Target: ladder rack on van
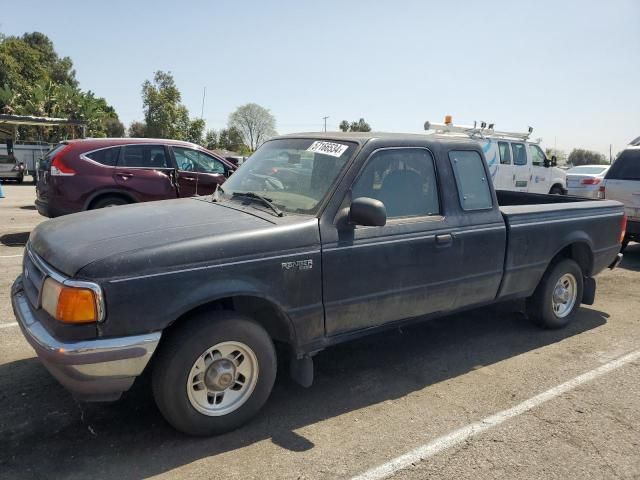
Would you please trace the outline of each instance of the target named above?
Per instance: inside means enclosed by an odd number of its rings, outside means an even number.
[[[450,116],[446,116],[445,123],[437,123],[426,121],[423,128],[427,131],[433,129],[436,133],[443,134],[455,133],[467,135],[472,138],[501,138],[514,139],[522,141],[527,141],[532,134],[533,128],[529,127],[527,132],[513,132],[499,131],[494,129],[494,124],[487,125],[486,122],[481,122],[479,128],[476,121],[473,126],[453,125]]]

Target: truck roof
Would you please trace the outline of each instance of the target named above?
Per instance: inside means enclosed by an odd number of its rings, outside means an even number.
[[[391,141],[418,141],[432,143],[462,144],[477,145],[477,142],[467,137],[435,134],[421,134],[407,133],[385,132],[375,132],[304,132],[281,135],[274,138],[309,138],[330,140],[347,141],[355,142],[361,144],[365,143],[373,139],[379,139]]]

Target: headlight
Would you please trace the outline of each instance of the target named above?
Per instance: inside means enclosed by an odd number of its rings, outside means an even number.
[[[42,290],[42,308],[59,321],[64,323],[77,324],[96,322],[100,318],[98,310],[98,303],[95,292],[92,289],[65,285],[54,280],[49,276],[45,281]]]

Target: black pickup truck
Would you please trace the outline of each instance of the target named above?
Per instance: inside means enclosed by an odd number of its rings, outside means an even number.
[[[560,328],[576,317],[580,303],[594,303],[596,273],[617,265],[625,221],[622,204],[614,201],[592,201],[571,197],[494,191],[481,150],[475,141],[448,137],[396,134],[326,134],[283,135],[264,144],[213,196],[148,203],[81,213],[47,221],[33,230],[25,251],[23,272],[12,288],[12,305],[24,334],[50,372],[81,400],[116,400],[145,369],[151,369],[152,386],[158,407],[172,426],[190,434],[207,435],[235,428],[255,415],[270,395],[277,371],[276,352],[288,356],[292,378],[306,387],[313,381],[313,355],[332,345],[407,322],[512,299],[525,299],[529,317],[544,328]]]

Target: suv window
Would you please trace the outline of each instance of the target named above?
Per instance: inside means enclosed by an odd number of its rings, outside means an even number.
[[[103,165],[110,166],[116,166],[118,158],[120,151],[120,147],[112,147],[91,152],[84,155],[94,161]]]
[[[383,202],[386,208],[388,218],[410,217],[436,215],[440,212],[436,176],[433,158],[427,150],[420,148],[406,148],[404,149],[389,149],[381,150],[373,154],[360,174],[352,189],[352,198],[365,197],[375,198]]]
[[[502,164],[506,164],[510,165],[512,163],[511,160],[511,150],[508,142],[498,142],[498,146],[500,158],[500,163]]]
[[[124,152],[121,163],[120,161],[117,166],[124,167],[162,168],[169,168],[170,164],[167,160],[164,146],[160,145],[128,145],[124,147]]]
[[[627,149],[629,150],[624,150],[613,164],[606,176],[607,179],[626,180],[640,180],[640,149]]]
[[[544,153],[539,146],[530,144],[529,149],[532,160],[532,164],[535,166],[544,166],[544,162],[546,157]]]
[[[527,160],[525,148],[525,145],[521,143],[511,143],[512,151],[513,149],[514,164],[521,166],[527,164]]]
[[[492,208],[493,203],[486,173],[482,159],[479,153],[475,151],[450,151],[449,156],[453,169],[461,206],[465,210],[479,210]]]
[[[180,147],[171,147],[179,170],[186,171],[190,171],[202,173],[216,173],[225,174],[225,166],[221,161],[200,151],[188,148]]]

